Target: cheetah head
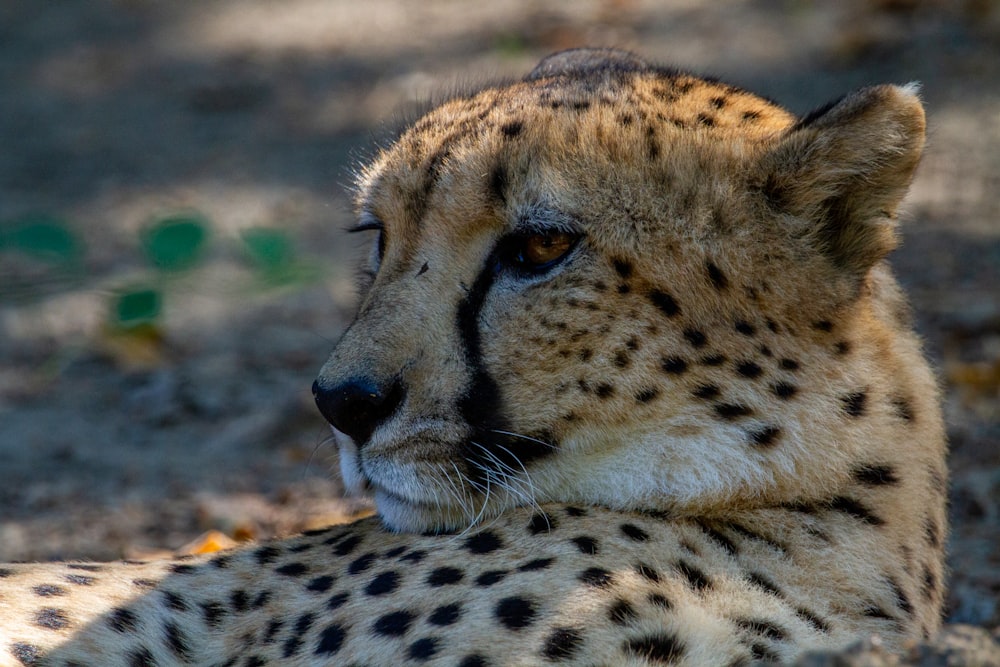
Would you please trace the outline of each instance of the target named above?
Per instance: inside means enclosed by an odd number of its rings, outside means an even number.
[[[924,115],[913,89],[890,86],[863,89],[801,119],[738,88],[650,65],[625,52],[578,49],[549,57],[522,81],[450,100],[424,116],[362,171],[359,181],[357,229],[377,236],[368,261],[359,311],[313,385],[318,406],[338,434],[342,472],[350,487],[371,491],[387,526],[410,532],[463,528],[517,505],[556,501],[679,512],[780,502],[822,492],[846,475],[851,458],[877,428],[856,413],[888,414],[870,393],[874,375],[893,373],[892,334],[902,307],[881,259],[893,248],[895,210],[911,179],[923,144]]]

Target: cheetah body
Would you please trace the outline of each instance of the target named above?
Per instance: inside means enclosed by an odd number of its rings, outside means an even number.
[[[738,88],[649,65],[622,51],[576,50],[545,59],[525,80],[448,101],[419,120],[365,169],[358,182],[359,228],[377,230],[359,311],[314,385],[318,406],[338,430],[342,472],[349,485],[374,493],[381,517],[218,555],[158,563],[11,565],[0,568],[0,665],[259,665],[748,664],[754,660],[787,662],[812,649],[837,649],[875,632],[891,647],[937,632],[943,593],[945,448],[935,383],[907,321],[906,305],[883,259],[894,245],[895,213],[923,148],[923,112],[912,89],[887,86],[864,89],[802,119]]]

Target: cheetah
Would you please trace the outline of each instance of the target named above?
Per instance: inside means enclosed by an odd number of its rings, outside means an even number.
[[[0,566],[0,665],[549,665],[731,665],[793,661],[810,650],[836,650],[876,633],[890,649],[938,631],[942,604],[947,470],[937,388],[885,258],[896,243],[897,211],[922,152],[925,120],[915,86],[860,89],[802,118],[737,87],[647,63],[626,51],[581,48],[549,56],[522,80],[454,97],[417,120],[358,174],[356,231],[375,235],[362,280],[359,311],[312,386],[319,409],[336,430],[342,474],[350,488],[374,494],[379,517],[221,553],[163,562],[17,564]]]

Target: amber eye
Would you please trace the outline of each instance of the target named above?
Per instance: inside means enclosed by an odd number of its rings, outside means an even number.
[[[523,237],[518,257],[519,263],[533,269],[543,269],[553,264],[567,254],[574,246],[576,237],[568,233],[562,232],[547,232],[531,234]]]

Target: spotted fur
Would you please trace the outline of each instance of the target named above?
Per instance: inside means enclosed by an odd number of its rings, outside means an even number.
[[[937,631],[943,594],[944,444],[936,388],[884,258],[895,243],[896,211],[921,154],[925,119],[914,89],[887,86],[862,89],[802,119],[740,88],[647,64],[629,53],[597,49],[565,52],[548,58],[521,82],[454,98],[417,121],[360,173],[359,230],[378,230],[357,315],[313,386],[320,409],[338,429],[342,472],[349,486],[374,493],[381,517],[213,556],[154,563],[12,565],[0,567],[0,665],[530,664],[732,665],[791,660],[807,649],[837,649],[876,631],[890,648]]]

